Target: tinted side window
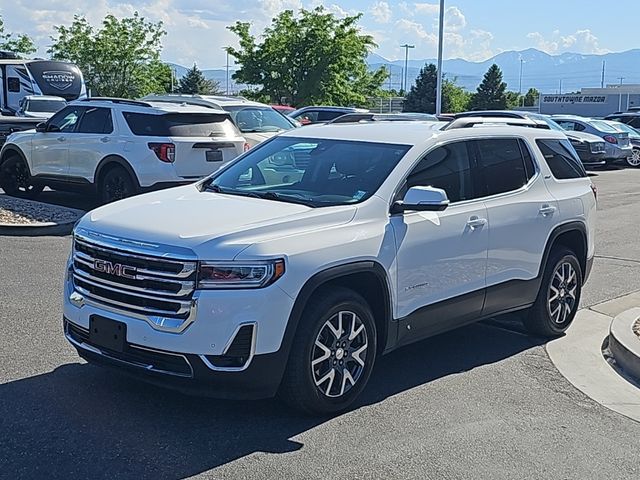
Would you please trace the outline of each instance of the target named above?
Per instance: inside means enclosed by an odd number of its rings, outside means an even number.
[[[487,195],[493,195],[516,190],[523,186],[527,183],[529,177],[525,168],[525,164],[518,139],[489,139],[477,141],[478,151],[478,165],[483,175]]]
[[[7,80],[7,86],[8,92],[14,92],[12,93],[20,92],[21,88],[20,81],[20,79],[16,77],[8,77]]]
[[[82,118],[77,131],[81,133],[107,134],[112,132],[113,128],[110,109],[106,108],[91,108],[85,112]]]
[[[579,159],[570,143],[566,140],[545,140],[539,139],[536,142],[552,172],[553,176],[558,179],[566,179],[586,177],[587,175],[582,163]]]
[[[68,133],[74,130],[79,118],[83,111],[83,107],[67,107],[56,114],[46,123],[50,126],[57,126],[60,130],[62,132]]]
[[[526,143],[522,140],[518,140],[522,156],[524,161],[526,174],[527,178],[527,181],[531,179],[535,174],[536,170],[529,148]]]
[[[625,119],[626,123],[633,127],[633,128],[640,129],[640,116],[636,116],[638,117],[632,117],[628,119]]]
[[[406,188],[417,186],[429,186],[445,190],[450,201],[455,202],[474,198],[469,155],[467,142],[458,142],[439,147],[428,153],[417,165],[407,178]]]
[[[333,119],[343,115],[344,114],[343,112],[329,111],[319,111],[317,117],[317,121],[321,121],[320,122],[333,120]]]

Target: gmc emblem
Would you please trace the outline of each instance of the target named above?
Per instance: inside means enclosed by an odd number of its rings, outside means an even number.
[[[113,263],[109,261],[98,259],[94,259],[94,269],[99,272],[102,272],[107,274],[131,279],[135,279],[137,271],[135,267],[128,266],[117,263]]]

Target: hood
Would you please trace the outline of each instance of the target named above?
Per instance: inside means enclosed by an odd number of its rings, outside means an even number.
[[[252,147],[276,135],[281,132],[252,132],[248,133],[242,133],[242,135],[246,140],[248,144]]]
[[[149,246],[151,253],[166,252],[162,245],[171,247],[170,251],[194,252],[198,258],[220,260],[231,260],[247,247],[255,243],[311,231],[323,229],[349,222],[355,214],[356,206],[344,206],[313,208],[302,205],[248,197],[220,194],[209,192],[200,192],[194,184],[137,196],[107,205],[87,213],[76,227],[107,238],[117,238]]]
[[[604,143],[604,141],[601,137],[591,134],[583,132],[571,131],[564,131],[566,136],[571,139],[571,138],[591,143],[596,142]]]

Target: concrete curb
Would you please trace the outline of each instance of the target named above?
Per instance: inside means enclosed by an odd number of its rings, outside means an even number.
[[[61,223],[55,223],[51,222],[19,225],[13,224],[0,223],[0,236],[60,236],[69,235],[72,231],[79,218],[69,222]]]
[[[633,326],[640,316],[640,308],[633,308],[622,313],[616,316],[611,323],[609,338],[609,349],[617,365],[621,368],[625,375],[629,376],[636,381],[640,381],[640,339],[632,330]]]
[[[602,350],[603,345],[608,337],[613,316],[598,311],[600,304],[589,308],[580,310],[565,335],[547,343],[546,350],[552,362],[558,370],[571,384],[590,398],[605,407],[640,423],[640,389],[624,377],[606,360]],[[601,304],[606,306],[606,310],[617,315],[628,308],[629,303],[636,301],[637,294],[631,294]]]

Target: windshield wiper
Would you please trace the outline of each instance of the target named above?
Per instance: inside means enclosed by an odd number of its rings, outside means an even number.
[[[276,193],[276,192],[269,191],[267,192],[253,192],[259,197],[265,199],[305,205],[311,207],[315,207],[317,206],[315,202],[311,200],[302,198],[296,196]]]

